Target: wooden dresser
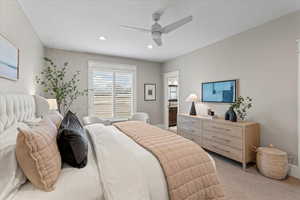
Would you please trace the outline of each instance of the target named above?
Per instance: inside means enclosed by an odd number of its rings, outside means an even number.
[[[229,158],[242,163],[244,170],[248,162],[255,162],[256,157],[256,153],[253,151],[253,147],[259,147],[260,139],[260,129],[258,123],[248,122],[233,122],[227,121],[223,119],[209,119],[205,117],[197,116],[192,116],[184,114],[178,114],[177,129],[178,134],[197,143],[206,149]]]

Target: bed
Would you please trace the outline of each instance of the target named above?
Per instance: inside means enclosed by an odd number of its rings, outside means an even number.
[[[88,165],[82,169],[77,169],[64,165],[60,176],[55,186],[55,190],[51,192],[44,192],[37,189],[29,182],[25,180],[21,181],[22,184],[16,184],[16,180],[20,181],[21,172],[13,158],[11,163],[0,162],[0,176],[4,176],[4,171],[13,166],[17,170],[6,174],[14,177],[1,177],[0,181],[0,199],[24,200],[28,199],[35,200],[66,199],[79,200],[83,199],[88,200],[169,200],[168,185],[164,172],[160,163],[155,156],[117,128],[113,126],[105,126],[102,124],[93,124],[85,127],[88,134],[89,144]],[[0,142],[0,152],[8,146],[13,147],[17,134],[17,126],[23,126],[42,117],[48,110],[47,103],[42,97],[27,95],[6,95],[0,95]],[[9,182],[12,186],[7,188],[1,189],[5,185],[1,184],[2,178],[11,179]],[[214,163],[210,156],[210,163]]]

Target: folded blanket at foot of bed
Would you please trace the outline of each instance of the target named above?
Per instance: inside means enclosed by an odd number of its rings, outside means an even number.
[[[163,170],[166,179],[170,200],[224,200],[224,195],[222,187],[220,183],[213,163],[206,152],[197,144],[173,133],[142,122],[132,121],[116,123],[113,125],[133,140],[153,154],[158,160]]]

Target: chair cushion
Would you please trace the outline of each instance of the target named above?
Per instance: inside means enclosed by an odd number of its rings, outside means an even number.
[[[59,134],[57,138],[57,142],[61,155],[63,163],[64,162],[70,165],[70,166],[78,168],[82,168],[86,166],[88,157],[88,140],[87,140],[85,131],[76,115],[69,111],[66,115],[61,123],[59,130]]]
[[[55,125],[48,119],[44,119],[38,124],[30,128],[22,129],[24,128],[19,128],[19,133],[17,139],[16,150],[16,154],[17,160],[21,168],[26,176],[34,186],[42,190],[47,191],[52,191],[61,171],[61,159],[59,151],[56,143],[57,129]]]

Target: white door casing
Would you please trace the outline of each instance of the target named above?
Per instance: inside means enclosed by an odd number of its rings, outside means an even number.
[[[297,39],[297,44],[298,50],[297,48],[298,60],[298,79],[297,77],[298,83],[298,168],[300,168],[300,38],[298,41]]]
[[[290,171],[290,175],[300,179],[300,40],[297,40],[297,50],[298,62],[297,87],[298,85],[297,94],[298,98],[297,107],[297,115],[298,121],[297,125],[298,139],[298,165],[290,165],[291,169]]]
[[[178,82],[178,92],[177,90],[178,96],[178,110],[179,112],[179,107],[180,91],[180,86],[179,71],[174,71],[166,73],[163,74],[164,86],[164,109],[163,107],[164,115],[164,126],[167,130],[169,128],[168,111],[168,78],[171,78],[176,77]]]

